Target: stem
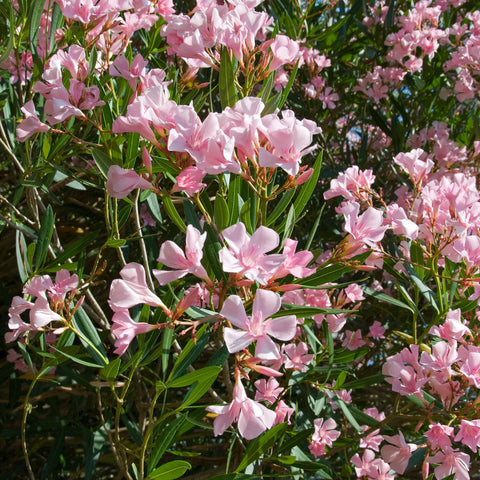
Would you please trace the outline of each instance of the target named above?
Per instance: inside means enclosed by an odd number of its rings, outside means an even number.
[[[140,193],[140,189],[137,189],[135,197],[134,206],[134,215],[136,227],[139,239],[140,248],[142,253],[144,269],[145,269],[147,282],[149,287],[152,292],[156,290],[155,289],[153,281],[148,263],[148,256],[146,247],[142,232],[140,221],[139,211],[138,206],[138,202]]]
[[[28,451],[26,441],[26,425],[27,419],[29,412],[31,406],[30,401],[31,394],[36,383],[38,379],[36,375],[34,379],[31,383],[26,396],[24,404],[22,420],[21,425],[21,437],[22,449],[28,473],[30,480],[35,480],[35,476],[32,469],[29,459]]]

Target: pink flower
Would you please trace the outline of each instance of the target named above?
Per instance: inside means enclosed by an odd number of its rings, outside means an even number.
[[[445,451],[451,447],[451,438],[453,438],[454,428],[443,424],[436,423],[429,425],[429,431],[425,433],[427,439],[430,444],[432,450],[438,447]]]
[[[238,223],[223,230],[222,235],[228,245],[220,250],[219,257],[225,272],[241,273],[250,280],[257,281],[262,285],[266,285],[268,281],[285,260],[285,256],[277,254],[267,256],[266,253],[276,248],[279,243],[279,236],[275,231],[266,227],[262,226],[255,231],[251,237],[247,233],[243,223]]]
[[[196,193],[202,190],[207,185],[201,182],[204,176],[205,176],[205,172],[195,166],[189,166],[182,171],[176,178],[176,182],[172,189],[172,192],[185,192],[187,195],[192,196]]]
[[[273,42],[269,45],[272,55],[272,60],[269,65],[269,71],[271,72],[276,70],[282,65],[294,63],[299,56],[299,44],[295,41],[284,35],[278,33],[275,37]]]
[[[250,399],[246,395],[245,390],[239,378],[237,378],[233,394],[233,400],[229,405],[221,406],[210,406],[206,408],[207,411],[218,414],[214,421],[214,436],[220,435],[234,422],[238,422],[238,429],[241,436],[248,440],[255,438],[265,431],[273,426],[276,417],[275,413],[261,404]]]
[[[286,417],[289,425],[290,425],[290,419],[292,414],[295,413],[295,409],[290,407],[282,400],[280,400],[276,408],[275,409],[276,419],[275,417],[274,425],[284,422]]]
[[[245,331],[240,331],[228,327],[224,328],[224,337],[227,348],[230,353],[241,351],[256,340],[255,356],[265,360],[280,359],[276,343],[271,340],[270,336],[282,341],[289,341],[295,336],[297,322],[295,316],[291,315],[265,320],[279,310],[281,306],[280,296],[272,291],[258,289],[253,302],[252,317],[247,317],[241,298],[235,295],[228,297],[225,301],[220,314],[234,325]]]
[[[257,380],[254,384],[257,390],[255,396],[255,400],[262,401],[266,401],[271,404],[275,402],[280,394],[284,389],[279,387],[278,381],[274,378],[269,378],[268,382],[264,379]]]
[[[461,441],[463,444],[468,446],[473,452],[477,453],[477,449],[480,445],[480,420],[468,420],[462,419],[461,422],[459,431],[454,440],[457,441]]]
[[[315,149],[315,146],[311,146],[313,135],[319,132],[320,130],[313,121],[306,120],[300,121],[296,119],[293,111],[284,111],[282,120],[275,114],[270,114],[263,117],[259,128],[270,143],[270,149],[260,148],[259,153],[259,163],[261,167],[279,167],[286,171],[288,175],[295,175],[298,173],[301,157]]]
[[[344,228],[357,242],[361,242],[373,247],[382,240],[387,227],[383,225],[383,212],[372,207],[369,207],[362,215],[358,216],[360,208],[359,204],[355,202],[350,202],[343,205],[340,210],[345,215],[345,224]]]
[[[117,165],[112,165],[109,169],[107,175],[107,181],[105,185],[108,194],[112,197],[120,199],[125,198],[129,193],[138,188],[147,189],[151,189],[152,185],[145,179],[141,177],[135,172],[132,170],[126,170]]]
[[[299,252],[295,252],[298,242],[294,240],[287,238],[284,244],[283,254],[286,258],[272,278],[281,278],[289,274],[290,274],[297,278],[303,278],[313,274],[316,270],[313,268],[307,268],[307,265],[313,260],[313,254],[309,251],[305,250]]]
[[[385,439],[393,445],[388,445],[381,448],[381,454],[383,459],[390,464],[391,468],[400,474],[404,473],[407,467],[412,452],[417,449],[417,446],[413,444],[407,444],[402,432],[400,430],[399,435],[393,436],[384,436]]]
[[[116,337],[114,354],[123,355],[136,335],[148,332],[156,328],[157,326],[142,322],[135,322],[130,316],[128,310],[122,310],[114,313],[112,319],[111,332]]]
[[[438,464],[438,466],[434,469],[435,475],[438,480],[442,479],[450,475],[455,474],[454,480],[470,480],[469,466],[470,460],[470,456],[457,450],[447,449],[444,451],[440,451],[435,455],[427,459],[427,462],[431,464]]]
[[[171,271],[167,271],[153,270],[153,273],[161,285],[165,285],[190,273],[200,278],[208,279],[208,275],[201,263],[203,256],[203,247],[206,237],[206,233],[201,234],[194,226],[188,224],[186,234],[186,240],[185,253],[173,242],[168,240],[162,244],[157,261],[162,263],[167,266],[177,270]]]
[[[34,103],[30,99],[21,109],[26,118],[18,125],[16,130],[17,136],[17,141],[23,142],[27,139],[33,135],[38,132],[47,132],[50,128],[49,126],[40,121],[35,111]]]
[[[325,421],[322,418],[314,420],[315,431],[312,437],[309,449],[312,454],[317,457],[325,454],[325,446],[332,447],[334,441],[337,440],[340,435],[339,431],[335,430],[337,426],[336,422],[330,418]]]
[[[160,306],[165,310],[165,306],[158,296],[149,290],[146,282],[145,271],[142,265],[133,262],[126,265],[120,272],[121,279],[116,279],[111,282],[109,304],[114,312],[123,311],[136,305],[145,304],[152,306]]]
[[[284,362],[285,369],[292,369],[298,371],[304,372],[307,370],[306,366],[310,364],[314,357],[313,353],[305,355],[308,350],[308,346],[304,342],[300,342],[298,345],[292,344],[285,345],[282,351],[286,354],[287,357]]]
[[[50,297],[53,303],[57,303],[63,301],[67,292],[75,291],[78,285],[79,278],[76,274],[71,275],[66,269],[62,269],[56,273],[55,282],[51,288],[49,288]]]

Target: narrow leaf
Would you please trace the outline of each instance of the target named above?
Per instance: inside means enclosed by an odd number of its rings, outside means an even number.
[[[173,480],[181,477],[185,472],[191,468],[191,466],[188,462],[181,460],[174,460],[158,468],[153,471],[148,475],[147,480]]]

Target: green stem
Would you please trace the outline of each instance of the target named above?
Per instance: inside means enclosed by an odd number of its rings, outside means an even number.
[[[36,375],[30,386],[26,395],[24,404],[23,411],[21,426],[21,437],[22,449],[26,466],[30,480],[35,480],[35,476],[32,469],[29,459],[28,449],[26,442],[26,425],[27,419],[31,406],[30,401],[30,397],[38,379]]]

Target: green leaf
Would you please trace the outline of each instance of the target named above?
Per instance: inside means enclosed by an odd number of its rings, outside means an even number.
[[[167,382],[169,382],[181,376],[185,371],[202,352],[210,337],[210,333],[205,333],[207,325],[203,325],[197,332],[196,337],[196,342],[194,339],[190,339],[177,359]]]
[[[95,147],[91,149],[91,151],[94,161],[103,177],[107,179],[108,169],[115,163],[111,159],[108,153],[102,149]]]
[[[226,47],[222,46],[220,60],[219,83],[219,92],[222,109],[234,106],[237,100],[235,84],[235,75],[233,63],[229,51]]]
[[[149,462],[149,471],[151,472],[155,468],[165,452],[170,446],[174,444],[176,435],[187,419],[187,414],[182,414],[169,423],[165,421],[156,426],[155,429],[154,436],[157,440],[153,448]],[[159,431],[158,437],[155,433],[158,429]]]
[[[162,193],[162,197],[163,205],[168,215],[173,222],[185,233],[187,228],[185,224],[174,205],[172,201],[170,196],[165,189]]]
[[[287,191],[283,194],[278,202],[275,206],[271,213],[268,215],[266,220],[264,224],[265,226],[269,226],[273,224],[279,217],[283,215],[287,207],[290,203],[295,193],[296,187]]]
[[[410,306],[405,303],[386,294],[377,291],[369,287],[363,287],[362,289],[367,295],[371,296],[377,300],[385,302],[393,305],[400,308],[406,309],[413,313],[414,310]]]
[[[147,480],[173,480],[181,477],[185,472],[191,468],[191,466],[188,462],[181,460],[174,460],[158,468],[153,471],[148,475]]]
[[[96,363],[90,362],[92,361],[83,360],[83,357],[86,357],[87,355],[84,349],[78,345],[70,345],[72,346],[56,347],[51,347],[54,349],[56,358],[58,358],[61,362],[65,361],[61,357],[65,357],[75,362],[88,367],[98,368],[104,366],[104,364]]]
[[[209,480],[263,480],[264,477],[259,477],[261,476],[247,474],[239,473],[232,473],[228,474],[225,474],[213,477]]]
[[[5,17],[9,19],[8,26],[9,32],[4,34],[3,37],[4,39],[6,34],[8,39],[3,51],[0,56],[0,63],[4,62],[10,54],[13,48],[14,42],[14,38],[16,38],[15,29],[15,19],[13,6],[13,2],[7,1],[2,3],[2,7],[6,6],[8,8],[8,12],[3,11],[2,13]]]
[[[278,439],[285,431],[288,426],[284,423],[275,426],[250,442],[247,447],[244,457],[235,471],[235,473],[239,472],[266,453],[268,450]]]
[[[104,366],[100,372],[100,376],[105,380],[114,380],[118,375],[121,363],[121,357],[118,357],[112,361],[108,364]]]
[[[335,401],[335,402],[340,408],[349,422],[357,431],[357,432],[362,433],[363,431],[361,427],[356,420],[354,416],[350,411],[346,403],[341,399],[337,397]]]
[[[355,380],[348,382],[343,385],[343,389],[347,390],[352,389],[363,388],[368,387],[374,385],[381,384],[384,380],[385,376],[381,374],[377,374]]]
[[[80,339],[92,357],[102,366],[108,364],[108,360],[107,355],[96,329],[88,316],[81,306],[75,314],[72,320],[72,322],[76,329],[81,334]]]
[[[422,281],[413,267],[407,263],[403,263],[404,266],[412,281],[430,305],[434,308],[437,313],[441,313],[436,303],[434,291],[422,282]]]
[[[314,432],[314,427],[309,429],[305,430],[298,433],[291,438],[281,444],[276,451],[276,453],[286,452],[290,452],[292,448],[301,443],[305,442]]]
[[[53,233],[54,221],[55,219],[53,211],[50,205],[48,205],[44,214],[42,218],[41,225],[37,242],[35,266],[37,271],[41,268],[47,254],[50,243]]]
[[[423,281],[425,275],[424,260],[424,253],[422,247],[416,242],[412,242],[410,249],[410,256],[411,260],[414,265],[414,269],[421,281]]]
[[[284,244],[286,239],[290,237],[293,231],[296,222],[296,218],[294,206],[290,205],[286,219],[284,231],[282,240],[281,245],[282,248]]]
[[[214,217],[217,228],[221,231],[229,226],[229,212],[228,205],[224,197],[217,193],[214,203]]]
[[[105,244],[106,246],[114,248],[119,248],[125,245],[126,244],[126,240],[124,239],[119,239],[109,238]]]
[[[157,223],[162,224],[163,220],[161,213],[157,195],[156,194],[152,194],[147,197],[146,202],[148,206],[150,212],[153,218]]]
[[[208,366],[210,367],[205,367],[192,372],[190,372],[182,376],[171,381],[167,382],[167,388],[176,388],[183,387],[191,385],[196,382],[201,382],[213,376],[215,379],[219,372],[220,368],[217,366]]]
[[[201,398],[211,387],[215,381],[222,368],[218,366],[212,367],[204,367],[214,369],[215,374],[204,378],[193,385],[179,409],[180,410],[185,408],[193,404]]]
[[[140,137],[139,133],[133,132],[128,134],[127,150],[126,148],[125,161],[124,168],[133,168],[135,164],[135,161],[139,153],[139,143]]]
[[[32,53],[36,54],[36,47],[38,43],[38,37],[40,21],[43,13],[44,4],[42,1],[34,0],[31,4],[29,10],[29,20],[28,18],[29,32],[30,46]]]
[[[85,250],[90,246],[89,250],[91,250],[91,247],[95,239],[97,239],[99,235],[99,231],[95,231],[87,234],[83,236],[66,247],[63,252],[56,256],[55,260],[49,263],[45,267],[47,269],[59,264],[66,262],[71,259],[79,253]]]
[[[15,242],[17,266],[20,278],[23,284],[26,282],[32,270],[31,266],[28,261],[27,250],[27,246],[24,235],[20,230],[16,230],[16,242]]]

